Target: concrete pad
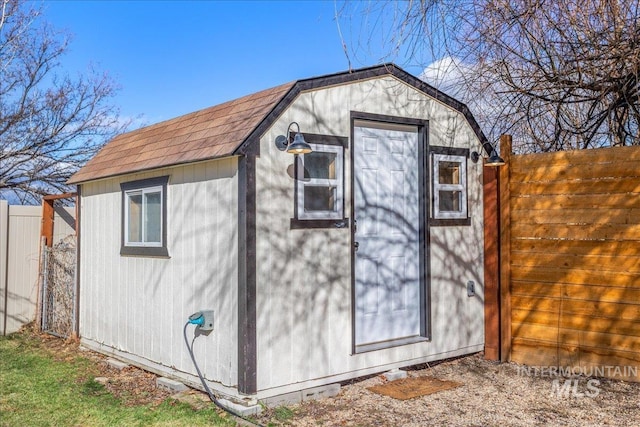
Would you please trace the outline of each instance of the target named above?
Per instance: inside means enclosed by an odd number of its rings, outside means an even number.
[[[244,405],[232,402],[226,399],[218,399],[219,402],[225,407],[230,409],[234,412],[244,417],[249,416],[256,415],[260,413],[263,408],[259,405],[246,406]]]
[[[122,370],[129,367],[129,365],[121,361],[111,358],[107,358],[106,361],[107,365],[110,367],[121,371]]]
[[[275,407],[300,403],[302,400],[302,393],[298,391],[294,392],[288,393],[266,398],[260,401],[268,407]]]
[[[393,369],[389,371],[382,374],[383,377],[388,381],[392,381],[400,379],[403,379],[407,377],[407,375],[406,371],[403,371],[399,369]]]
[[[337,383],[333,384],[306,389],[302,391],[302,401],[308,401],[315,400],[337,396],[336,395],[340,392],[341,386]]]
[[[178,392],[183,391],[188,389],[188,387],[182,383],[168,378],[162,377],[158,377],[156,380],[156,386],[162,389],[172,392]]]
[[[189,389],[177,393],[171,396],[175,400],[185,403],[197,410],[203,409],[208,407],[214,404],[206,393],[191,389]]]

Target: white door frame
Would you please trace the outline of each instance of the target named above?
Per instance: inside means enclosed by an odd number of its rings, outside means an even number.
[[[428,131],[428,121],[415,119],[357,112],[352,111],[350,124],[351,128],[351,151],[350,155],[351,179],[350,199],[351,209],[351,250],[352,342],[352,353],[354,354],[429,340],[431,336],[429,273],[430,269],[429,250],[428,198],[429,185],[428,152],[428,143],[427,139]],[[355,188],[356,180],[354,174],[355,151],[354,130],[356,121],[368,121],[374,124],[384,124],[409,125],[416,126],[418,130],[418,142],[419,170],[418,174],[419,208],[419,245],[420,303],[420,333],[418,337],[408,338],[356,346],[356,245],[357,239],[355,219]]]

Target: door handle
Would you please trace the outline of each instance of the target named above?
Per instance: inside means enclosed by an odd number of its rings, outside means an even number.
[[[357,252],[359,248],[359,242],[355,241],[357,242],[354,242],[354,250]]]

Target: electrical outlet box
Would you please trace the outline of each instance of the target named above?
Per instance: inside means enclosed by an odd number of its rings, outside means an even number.
[[[475,296],[475,282],[473,281],[468,281],[467,284],[467,293],[468,297],[472,297]]]
[[[204,320],[203,324],[198,327],[202,331],[212,331],[214,328],[214,311],[212,310],[202,310],[201,312],[204,318]]]

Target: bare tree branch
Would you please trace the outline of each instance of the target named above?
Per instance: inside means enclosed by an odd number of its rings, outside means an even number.
[[[508,131],[521,143],[520,151],[543,151],[588,148],[606,145],[623,145],[640,144],[640,86],[638,76],[640,69],[640,13],[639,0],[586,0],[578,2],[569,0],[423,0],[403,2],[377,2],[360,17],[365,21],[387,24],[368,27],[371,40],[381,35],[387,50],[392,56],[400,53],[419,62],[424,58],[452,58],[457,77],[444,91],[458,91],[453,95],[467,102],[487,134],[495,138],[501,133]],[[352,20],[362,12],[346,1],[343,14]],[[503,104],[505,108],[496,108],[494,104]],[[429,81],[437,86],[443,82]]]
[[[65,34],[54,30],[43,19],[40,9],[33,8],[31,3],[18,0],[0,0],[0,93],[0,197],[26,203],[39,203],[40,196],[49,193],[69,191],[65,181],[82,165],[110,138],[125,127],[118,120],[118,110],[109,104],[117,88],[107,74],[97,72],[91,68],[84,74],[76,77],[60,74],[60,59],[67,50],[68,38]]]

